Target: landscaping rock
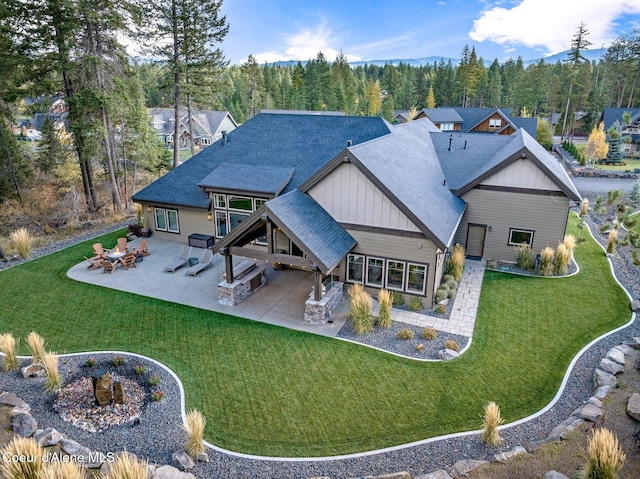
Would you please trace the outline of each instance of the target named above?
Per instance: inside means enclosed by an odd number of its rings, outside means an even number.
[[[565,439],[567,435],[574,431],[579,427],[586,422],[582,418],[575,416],[571,416],[559,424],[549,433],[548,437],[549,439],[556,438]]]
[[[615,376],[616,375],[624,372],[624,367],[617,363],[607,358],[603,358],[600,362],[598,366],[599,369],[607,373],[611,374]]]
[[[497,454],[493,456],[492,462],[506,463],[510,459],[515,456],[523,454],[527,454],[527,450],[521,446],[515,446],[512,450],[503,452]]]
[[[472,470],[489,463],[488,461],[468,459],[464,459],[456,462],[448,473],[453,478],[464,476],[468,475]]]
[[[544,474],[543,479],[570,479],[566,476],[556,471],[552,470]]]
[[[640,349],[640,337],[634,337],[629,340],[625,341],[625,343],[622,343],[632,347],[634,349]]]
[[[560,437],[558,436],[556,437],[549,437],[545,439],[536,441],[533,441],[525,445],[525,448],[528,453],[532,453],[536,451],[540,446],[554,442],[558,442],[560,441]]]
[[[23,378],[38,377],[43,377],[46,372],[45,368],[42,364],[38,363],[33,363],[29,365],[22,368],[21,369],[22,374]]]
[[[617,346],[613,349],[617,349],[626,355],[630,354],[634,352],[634,348],[626,344],[621,344]]]
[[[580,418],[595,423],[600,416],[602,416],[603,412],[600,408],[592,404],[588,403],[579,409],[575,415]]]
[[[625,355],[621,350],[616,347],[611,349],[607,352],[605,357],[610,360],[614,362],[623,366],[625,365]]]
[[[153,474],[152,479],[196,479],[193,474],[179,471],[178,469],[172,466],[168,465],[164,465],[156,469]]]
[[[640,422],[640,394],[634,393],[629,399],[627,405],[627,414]]]
[[[79,462],[80,462],[87,468],[100,468],[108,459],[106,455],[100,452],[94,451],[69,438],[64,437],[59,443],[63,450],[63,451],[70,455],[77,457]]]
[[[600,408],[604,407],[602,401],[594,396],[591,396],[587,401],[588,403]]]
[[[182,449],[176,451],[172,454],[172,458],[177,467],[183,470],[189,470],[195,467],[195,463],[187,453]]]
[[[201,452],[196,459],[197,462],[203,462],[208,463],[209,461],[209,455],[205,452]]]
[[[59,443],[63,438],[63,436],[60,432],[53,428],[48,428],[44,430],[38,430],[34,436],[34,438],[39,445],[43,447],[53,446]]]
[[[631,307],[634,312],[640,312],[640,300],[635,300],[631,302]]]
[[[451,479],[451,476],[444,470],[441,469],[434,472],[427,474],[417,476],[413,479]]]
[[[412,477],[408,472],[404,471],[399,472],[381,475],[379,476],[375,476],[375,479],[412,479]]]
[[[25,409],[18,407],[13,407],[10,412],[10,417],[14,417],[19,414],[30,414],[30,410]]]
[[[20,413],[13,417],[11,424],[14,433],[22,437],[31,437],[37,430],[37,423],[31,414],[27,413]]]
[[[439,359],[444,360],[449,360],[454,359],[460,356],[458,352],[451,349],[445,349],[438,351],[437,356]]]
[[[596,367],[594,375],[594,382],[596,387],[605,386],[609,386],[612,388],[616,388],[618,384],[617,385],[617,380],[615,376],[599,369]]]
[[[17,407],[28,412],[31,410],[29,404],[24,401],[13,392],[2,392],[0,395],[0,405],[3,405]]]
[[[602,400],[607,396],[611,388],[611,387],[607,385],[603,385],[603,386],[598,387],[594,393],[593,397]]]

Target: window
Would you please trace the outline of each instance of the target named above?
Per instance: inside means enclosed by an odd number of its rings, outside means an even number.
[[[254,199],[255,205],[255,210],[259,209],[260,207],[264,205],[267,201],[268,200],[260,198],[256,198]]]
[[[252,198],[246,197],[237,196],[233,196],[229,195],[228,198],[228,207],[229,209],[249,211],[253,211],[253,203]]]
[[[415,293],[424,294],[426,287],[426,266],[411,263],[407,263],[407,278],[406,291]]]
[[[230,212],[229,215],[229,231],[231,231],[236,227],[249,216],[248,214],[238,213],[234,213]]]
[[[226,195],[216,194],[214,196],[214,204],[216,208],[226,208]]]
[[[456,128],[454,128],[454,123],[440,123],[440,130],[443,131],[452,131]]]
[[[532,246],[533,237],[534,233],[533,231],[516,229],[510,229],[509,234],[509,238],[508,245],[520,245],[523,243],[527,244],[530,246]]]
[[[491,118],[489,121],[489,128],[496,129],[496,128],[500,128],[502,124],[502,119],[496,118]]]
[[[155,208],[155,214],[156,230],[177,233],[179,233],[178,212],[177,210],[173,210],[161,208]]]
[[[222,211],[215,211],[215,218],[216,236],[220,238],[225,236],[228,232],[227,225],[227,216],[226,212]]]
[[[346,277],[348,282],[359,283],[363,283],[364,269],[364,256],[360,255],[348,255],[347,260],[347,273]]]
[[[202,145],[211,145],[211,138],[204,138],[204,137],[200,139]]]
[[[396,261],[387,261],[387,279],[386,284],[388,289],[402,291],[404,286],[404,277],[405,263]]]
[[[366,284],[372,286],[383,287],[384,260],[380,258],[375,258],[369,257],[367,259]]]

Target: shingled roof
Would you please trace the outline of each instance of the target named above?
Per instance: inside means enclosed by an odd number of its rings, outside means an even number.
[[[218,141],[168,173],[133,196],[134,201],[152,202],[202,208],[208,208],[211,202],[205,191],[198,185],[221,164],[279,168],[295,170],[283,193],[295,189],[346,147],[348,141],[355,145],[390,133],[390,125],[379,117],[368,117],[320,115],[280,114],[260,113],[227,135],[227,140]]]

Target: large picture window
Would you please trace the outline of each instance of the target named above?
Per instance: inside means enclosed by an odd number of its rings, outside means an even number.
[[[227,213],[223,211],[216,211],[215,213],[216,233],[216,237],[220,238],[224,237],[228,232],[227,225]]]
[[[238,213],[234,213],[230,212],[229,215],[229,231],[231,231],[236,227],[249,216],[248,214]]]
[[[367,257],[366,282],[367,285],[379,287],[383,287],[384,273],[384,259],[379,258]]]
[[[178,211],[176,210],[160,208],[155,208],[155,216],[156,230],[161,231],[165,231],[175,233],[179,233]]]
[[[515,245],[520,245],[524,243],[530,246],[532,246],[534,231],[529,230],[513,229],[513,228],[509,230],[509,240],[507,244],[517,246]]]
[[[228,198],[228,207],[229,209],[249,211],[253,211],[253,199],[248,197],[234,196],[229,195]]]
[[[404,280],[405,262],[393,261],[387,261],[387,278],[386,285],[388,289],[402,291],[404,286]]]
[[[355,283],[362,283],[364,278],[364,256],[360,255],[348,255],[347,260],[347,281]]]
[[[426,267],[427,266],[409,263],[407,265],[407,274],[406,291],[415,293],[424,294],[426,287]]]

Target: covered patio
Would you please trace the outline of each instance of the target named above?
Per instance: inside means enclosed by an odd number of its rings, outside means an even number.
[[[85,260],[70,269],[67,274],[71,279],[100,286],[241,317],[298,330],[334,337],[345,323],[348,313],[348,304],[342,301],[335,309],[331,318],[333,322],[324,324],[311,324],[304,321],[305,302],[309,297],[313,284],[314,272],[289,269],[274,270],[268,262],[262,261],[266,268],[267,284],[256,291],[235,307],[225,306],[218,303],[218,284],[222,282],[225,269],[224,257],[219,254],[214,255],[211,267],[194,276],[187,275],[188,264],[172,273],[163,270],[180,253],[183,243],[151,237],[146,240],[150,254],[134,267],[127,270],[120,266],[111,274],[104,274],[102,269],[90,270]],[[193,247],[190,257],[200,258],[205,250]],[[129,249],[139,246],[141,239],[129,243]],[[241,262],[246,258],[233,256],[234,265]],[[108,248],[114,246],[104,244]]]

